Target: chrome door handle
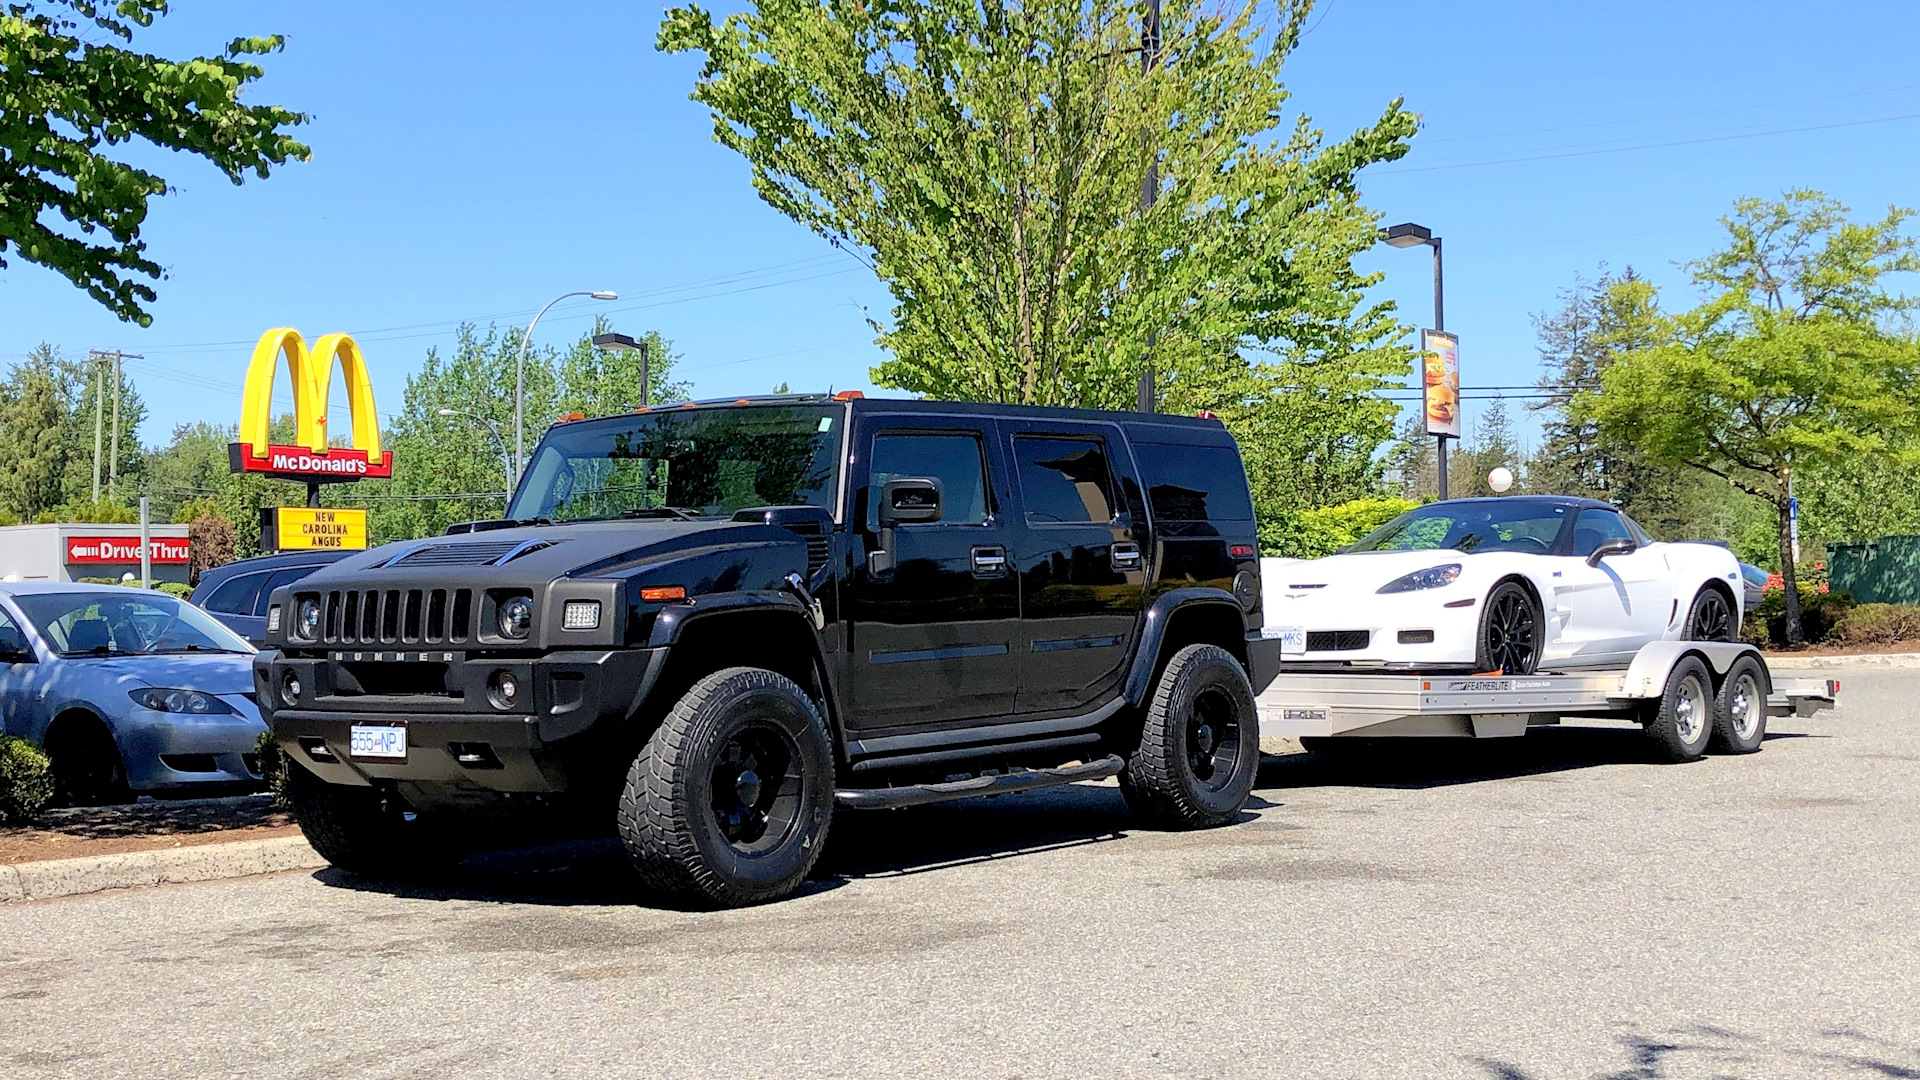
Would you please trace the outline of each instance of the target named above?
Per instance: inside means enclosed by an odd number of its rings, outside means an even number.
[[[973,573],[977,576],[997,576],[1006,572],[1007,560],[1003,546],[976,546],[971,549],[971,561]]]
[[[1110,548],[1110,565],[1115,571],[1122,572],[1136,571],[1142,568],[1143,562],[1142,554],[1137,544],[1129,542],[1117,542]]]

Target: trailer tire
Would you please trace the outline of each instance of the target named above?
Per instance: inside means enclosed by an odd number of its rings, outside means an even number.
[[[1718,707],[1711,675],[1705,663],[1696,656],[1687,656],[1674,663],[1660,698],[1650,706],[1645,725],[1645,732],[1654,756],[1659,761],[1678,764],[1695,760],[1702,756],[1713,734]]]
[[[1764,665],[1754,656],[1744,656],[1734,662],[1725,675],[1716,702],[1712,747],[1716,753],[1745,754],[1759,750],[1764,739],[1767,717],[1767,700],[1771,691],[1769,675]]]

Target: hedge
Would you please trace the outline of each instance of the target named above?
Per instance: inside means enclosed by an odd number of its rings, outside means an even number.
[[[42,750],[25,739],[0,735],[0,825],[14,825],[28,823],[47,806],[54,796],[54,782],[50,760]]]

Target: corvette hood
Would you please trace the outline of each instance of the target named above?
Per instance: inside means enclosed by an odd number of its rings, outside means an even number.
[[[1462,564],[1464,575],[1476,562],[1500,555],[1511,557],[1513,553],[1507,552],[1473,555],[1457,551],[1421,550],[1346,553],[1313,560],[1279,561],[1263,568],[1264,587],[1268,595],[1286,599],[1375,592],[1382,586],[1409,573],[1454,563]]]

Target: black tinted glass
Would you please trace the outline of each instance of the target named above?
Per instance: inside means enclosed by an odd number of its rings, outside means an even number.
[[[1230,447],[1136,443],[1136,459],[1146,477],[1150,506],[1155,519],[1169,521],[1252,521],[1254,517],[1246,480],[1238,454]]]
[[[251,615],[268,575],[264,571],[239,575],[220,585],[202,605],[206,610],[239,615]]]
[[[1558,537],[1568,510],[1562,505],[1517,499],[1489,499],[1441,502],[1421,507],[1388,522],[1351,547],[1356,551],[1457,550],[1465,552],[1486,551],[1510,551],[1549,555]]]
[[[943,505],[942,522],[954,524],[982,524],[987,518],[987,500],[981,437],[971,434],[881,433],[874,438],[870,483],[876,496],[886,481],[912,477],[935,478],[941,482]]]
[[[1096,440],[1019,437],[1013,441],[1028,522],[1038,524],[1069,522],[1107,522],[1115,516],[1112,480],[1103,444]]]
[[[1605,510],[1587,509],[1582,511],[1576,521],[1574,533],[1574,555],[1581,557],[1589,556],[1602,542],[1611,539],[1635,540],[1618,513]]]

